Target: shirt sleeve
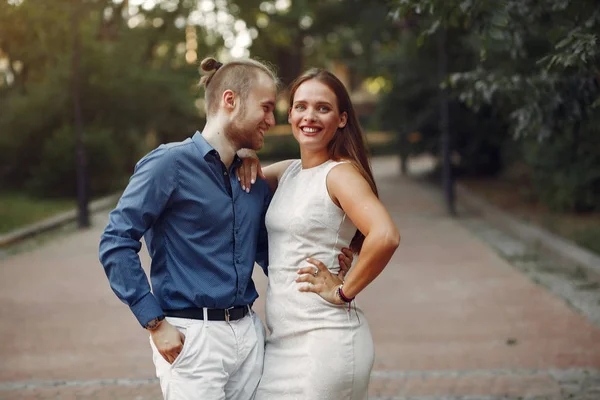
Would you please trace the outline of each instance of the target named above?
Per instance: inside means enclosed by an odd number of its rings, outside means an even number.
[[[273,195],[267,185],[265,185],[265,194],[263,208],[261,217],[258,241],[257,244],[256,259],[256,263],[260,265],[264,272],[267,277],[268,275],[268,239],[266,226],[265,221],[266,213]]]
[[[112,289],[119,298],[128,305],[140,324],[144,326],[153,319],[163,314],[161,307],[151,291],[148,279],[142,267],[138,253],[141,248],[141,239],[145,232],[150,228],[166,207],[175,189],[177,171],[174,156],[165,146],[161,146],[144,157],[136,166],[130,181],[116,207],[110,214],[108,224],[100,238],[99,257]]]

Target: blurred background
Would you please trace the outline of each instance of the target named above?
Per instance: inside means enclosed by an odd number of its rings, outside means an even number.
[[[225,61],[238,57],[252,57],[272,63],[283,83],[276,114],[278,125],[270,131],[260,155],[263,160],[276,160],[300,155],[287,123],[286,85],[307,68],[324,67],[337,74],[351,92],[374,157],[400,156],[401,173],[411,175],[409,160],[431,159],[433,167],[423,179],[440,184],[449,214],[454,212],[455,184],[462,185],[502,209],[539,225],[600,254],[600,77],[598,69],[600,8],[595,0],[509,0],[503,1],[441,0],[0,0],[0,236],[77,206],[80,226],[88,225],[88,202],[122,190],[137,160],[160,143],[183,140],[204,127],[203,91],[198,87],[200,60],[209,55]]]

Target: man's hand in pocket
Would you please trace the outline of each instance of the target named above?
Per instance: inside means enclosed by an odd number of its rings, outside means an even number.
[[[172,364],[179,355],[182,350],[185,337],[179,330],[165,320],[163,320],[157,328],[150,331],[153,342],[158,351],[169,364]]]

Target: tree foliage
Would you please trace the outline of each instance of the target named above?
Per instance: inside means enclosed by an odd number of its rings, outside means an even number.
[[[147,148],[146,141],[150,136],[160,143],[189,136],[203,121],[194,103],[197,93],[194,88],[198,78],[197,66],[185,60],[187,17],[196,5],[192,0],[158,4],[153,7],[133,9],[127,7],[127,1],[116,3],[109,0],[57,0],[50,2],[24,0],[19,5],[0,1],[0,50],[8,65],[1,80],[0,91],[0,150],[4,156],[0,168],[0,185],[4,188],[26,188],[45,195],[72,196],[75,192],[75,179],[72,78],[73,11],[80,6],[79,27],[82,44],[81,81],[85,141],[93,195],[122,186],[121,176],[129,174],[134,163]],[[204,41],[198,41],[198,52],[210,52]]]
[[[276,1],[254,0],[230,0],[230,10],[237,17],[245,21],[249,27],[258,33],[250,48],[252,55],[271,62],[279,68],[279,74],[284,84],[288,84],[306,68],[318,66],[325,67],[332,61],[342,62],[356,71],[365,64],[374,53],[372,46],[378,42],[383,31],[373,21],[385,21],[389,10],[385,4],[377,0],[312,0],[292,1],[278,9]]]
[[[392,11],[396,19],[417,18],[421,24],[420,39],[425,42],[440,29],[465,29],[470,34],[472,49],[479,57],[472,68],[453,72],[441,83],[451,87],[462,102],[476,111],[484,107],[492,107],[510,123],[509,130],[514,138],[520,139],[522,156],[531,168],[535,185],[541,198],[553,208],[583,210],[600,208],[600,145],[598,127],[598,108],[600,93],[598,64],[600,24],[600,6],[593,0],[517,0],[498,2],[470,0],[392,0]]]
[[[216,28],[231,23],[236,31],[243,25],[251,34],[250,55],[273,63],[286,84],[309,66],[331,67],[333,63],[344,63],[352,73],[351,89],[356,89],[365,76],[380,85],[382,102],[371,126],[398,131],[412,152],[439,150],[439,87],[444,84],[452,93],[450,119],[454,147],[462,169],[496,173],[502,165],[501,151],[512,137],[510,149],[529,165],[537,194],[555,209],[600,209],[599,87],[598,52],[600,9],[594,0],[309,0],[222,0],[218,1],[176,0],[150,1],[134,8],[128,0],[0,0],[0,152],[0,187],[5,188],[27,188],[43,194],[68,195],[75,193],[72,59],[73,37],[72,14],[75,6],[82,8],[79,21],[82,43],[81,86],[85,139],[94,193],[102,193],[122,184],[117,177],[129,175],[133,164],[148,147],[188,136],[204,122],[196,106],[198,70],[196,56],[220,55],[232,38]],[[448,77],[438,78],[435,38],[442,29],[448,40]],[[212,15],[204,8],[216,7]]]

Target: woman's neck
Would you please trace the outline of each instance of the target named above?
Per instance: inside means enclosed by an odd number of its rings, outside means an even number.
[[[301,160],[302,168],[306,169],[315,167],[329,160],[329,155],[326,149],[321,150],[316,152],[301,148]]]

